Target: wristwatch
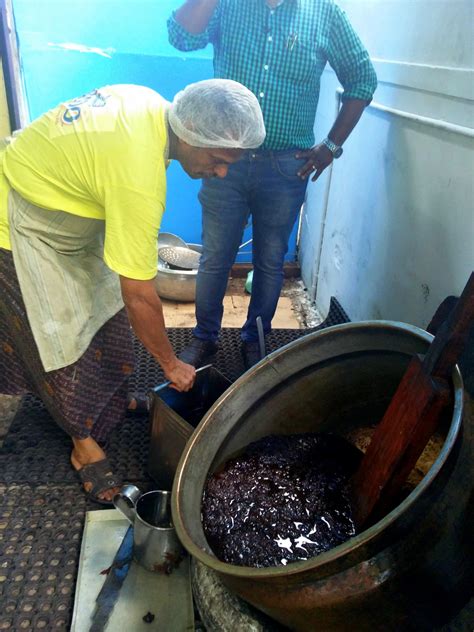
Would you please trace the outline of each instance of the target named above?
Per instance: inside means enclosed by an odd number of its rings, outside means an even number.
[[[330,150],[332,154],[334,159],[337,159],[342,155],[343,151],[342,147],[337,145],[327,137],[323,140],[322,144],[323,144]]]

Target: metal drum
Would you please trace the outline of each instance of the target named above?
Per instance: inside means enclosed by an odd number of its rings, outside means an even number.
[[[175,479],[172,502],[173,522],[183,544],[193,556],[218,573],[223,582],[238,595],[292,630],[350,631],[409,630],[430,630],[448,620],[470,596],[473,583],[473,457],[472,424],[463,424],[463,386],[459,370],[453,372],[453,406],[442,425],[442,448],[426,475],[407,497],[379,522],[343,544],[313,559],[280,567],[257,569],[226,564],[215,557],[204,536],[200,512],[201,497],[207,474],[248,443],[268,434],[330,431],[344,435],[379,421],[413,353],[424,353],[432,337],[422,330],[405,324],[381,321],[336,326],[304,337],[273,353],[245,374],[228,389],[204,418],[183,453]]]

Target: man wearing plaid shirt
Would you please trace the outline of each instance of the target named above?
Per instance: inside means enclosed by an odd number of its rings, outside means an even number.
[[[214,47],[214,68],[216,77],[236,80],[248,87],[258,98],[264,117],[267,134],[264,144],[230,167],[225,179],[204,179],[199,196],[203,209],[203,253],[197,279],[196,308],[197,323],[191,343],[180,356],[184,361],[197,366],[204,364],[216,353],[228,277],[245,227],[251,215],[253,230],[253,284],[248,316],[241,333],[244,361],[247,369],[259,359],[257,317],[261,316],[265,335],[269,332],[282,286],[284,258],[288,248],[288,240],[304,199],[308,176],[314,182],[328,165],[342,154],[342,146],[370,101],[378,82],[368,54],[344,13],[332,0],[187,0],[168,20],[169,40],[177,49],[187,51],[203,48],[210,42]],[[341,110],[326,137],[315,145],[313,129],[319,95],[320,77],[328,61],[344,89]]]

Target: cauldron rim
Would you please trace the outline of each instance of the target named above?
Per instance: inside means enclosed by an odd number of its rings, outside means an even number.
[[[242,579],[247,578],[258,580],[285,578],[329,566],[367,544],[397,522],[429,488],[433,483],[454,447],[462,425],[463,399],[463,382],[459,367],[455,367],[452,378],[454,391],[453,419],[443,445],[435,461],[421,481],[400,504],[375,524],[349,540],[320,555],[301,562],[294,562],[287,565],[261,568],[229,564],[220,560],[197,545],[189,533],[181,516],[180,505],[181,488],[188,460],[195,444],[207,430],[207,421],[229,396],[229,391],[233,391],[252,378],[253,373],[261,369],[264,365],[286,352],[289,347],[311,343],[315,339],[331,336],[338,331],[373,328],[392,329],[412,334],[428,343],[432,340],[433,336],[421,328],[406,323],[395,321],[377,320],[341,324],[303,336],[272,353],[237,380],[216,402],[205,415],[186,446],[179,462],[172,490],[172,507],[173,523],[179,538],[190,554],[215,571],[224,575]]]

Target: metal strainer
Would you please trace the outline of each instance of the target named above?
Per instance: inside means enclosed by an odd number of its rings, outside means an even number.
[[[201,254],[189,248],[169,246],[159,248],[158,253],[160,258],[171,266],[183,269],[198,269]]]

